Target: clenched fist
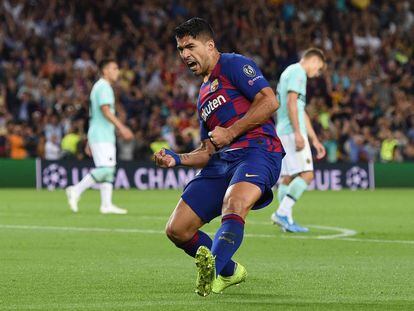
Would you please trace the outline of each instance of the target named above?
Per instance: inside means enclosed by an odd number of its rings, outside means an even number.
[[[227,145],[228,145],[234,140],[235,136],[232,131],[228,128],[224,128],[219,126],[216,126],[213,131],[212,131],[208,133],[210,140],[215,146],[215,147],[219,149]]]
[[[165,149],[163,149],[158,152],[154,153],[153,158],[153,159],[157,166],[167,168],[176,166],[176,162],[172,155],[167,154]]]

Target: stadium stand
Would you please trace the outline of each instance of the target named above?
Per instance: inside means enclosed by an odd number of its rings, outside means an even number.
[[[411,1],[338,1],[317,0],[295,1],[147,1],[72,1],[42,0],[25,1],[3,0],[0,6],[0,157],[22,158],[35,157],[54,159],[62,157],[83,159],[90,89],[97,76],[97,63],[105,56],[117,57],[121,70],[121,78],[117,87],[117,98],[122,108],[119,113],[134,131],[136,138],[133,142],[118,141],[119,158],[123,160],[148,159],[152,154],[151,145],[167,144],[177,152],[190,151],[198,144],[198,123],[194,104],[200,82],[190,74],[177,57],[176,46],[172,31],[177,24],[193,16],[199,16],[209,20],[217,31],[217,40],[220,50],[226,52],[239,52],[252,57],[275,88],[280,73],[290,64],[296,62],[307,47],[316,46],[325,50],[329,64],[323,77],[310,80],[307,101],[312,121],[328,152],[325,160],[329,162],[348,161],[414,161],[414,7]]]

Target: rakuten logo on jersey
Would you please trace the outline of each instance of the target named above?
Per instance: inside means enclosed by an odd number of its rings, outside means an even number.
[[[201,110],[201,116],[204,121],[206,121],[212,112],[218,108],[220,106],[227,102],[224,96],[222,95],[220,95],[215,98],[211,100],[210,100],[205,104]]]

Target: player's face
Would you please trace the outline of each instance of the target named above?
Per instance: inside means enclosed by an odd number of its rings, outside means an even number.
[[[185,36],[182,38],[176,38],[177,42],[177,48],[179,52],[180,56],[183,61],[192,72],[197,76],[206,74],[209,64],[209,54],[214,48],[214,44],[212,40],[198,40],[190,36]]]
[[[316,77],[321,75],[324,68],[324,62],[318,57],[312,57],[308,60],[310,61],[309,79],[310,78]]]
[[[118,64],[114,62],[110,62],[112,63],[107,64],[104,70],[104,74],[106,78],[112,82],[116,82],[118,79],[120,73],[119,70]]]

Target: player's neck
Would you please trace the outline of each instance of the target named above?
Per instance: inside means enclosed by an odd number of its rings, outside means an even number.
[[[308,75],[308,70],[307,66],[308,68],[306,61],[303,59],[302,58],[299,62],[300,66],[304,69],[307,75]]]
[[[101,79],[103,79],[108,82],[108,83],[112,85],[113,84],[111,80],[108,78],[104,76],[101,76]]]
[[[218,62],[220,58],[221,53],[217,50],[216,49],[212,55],[211,59],[210,64],[206,73],[203,78],[203,82],[207,82],[211,74]]]

